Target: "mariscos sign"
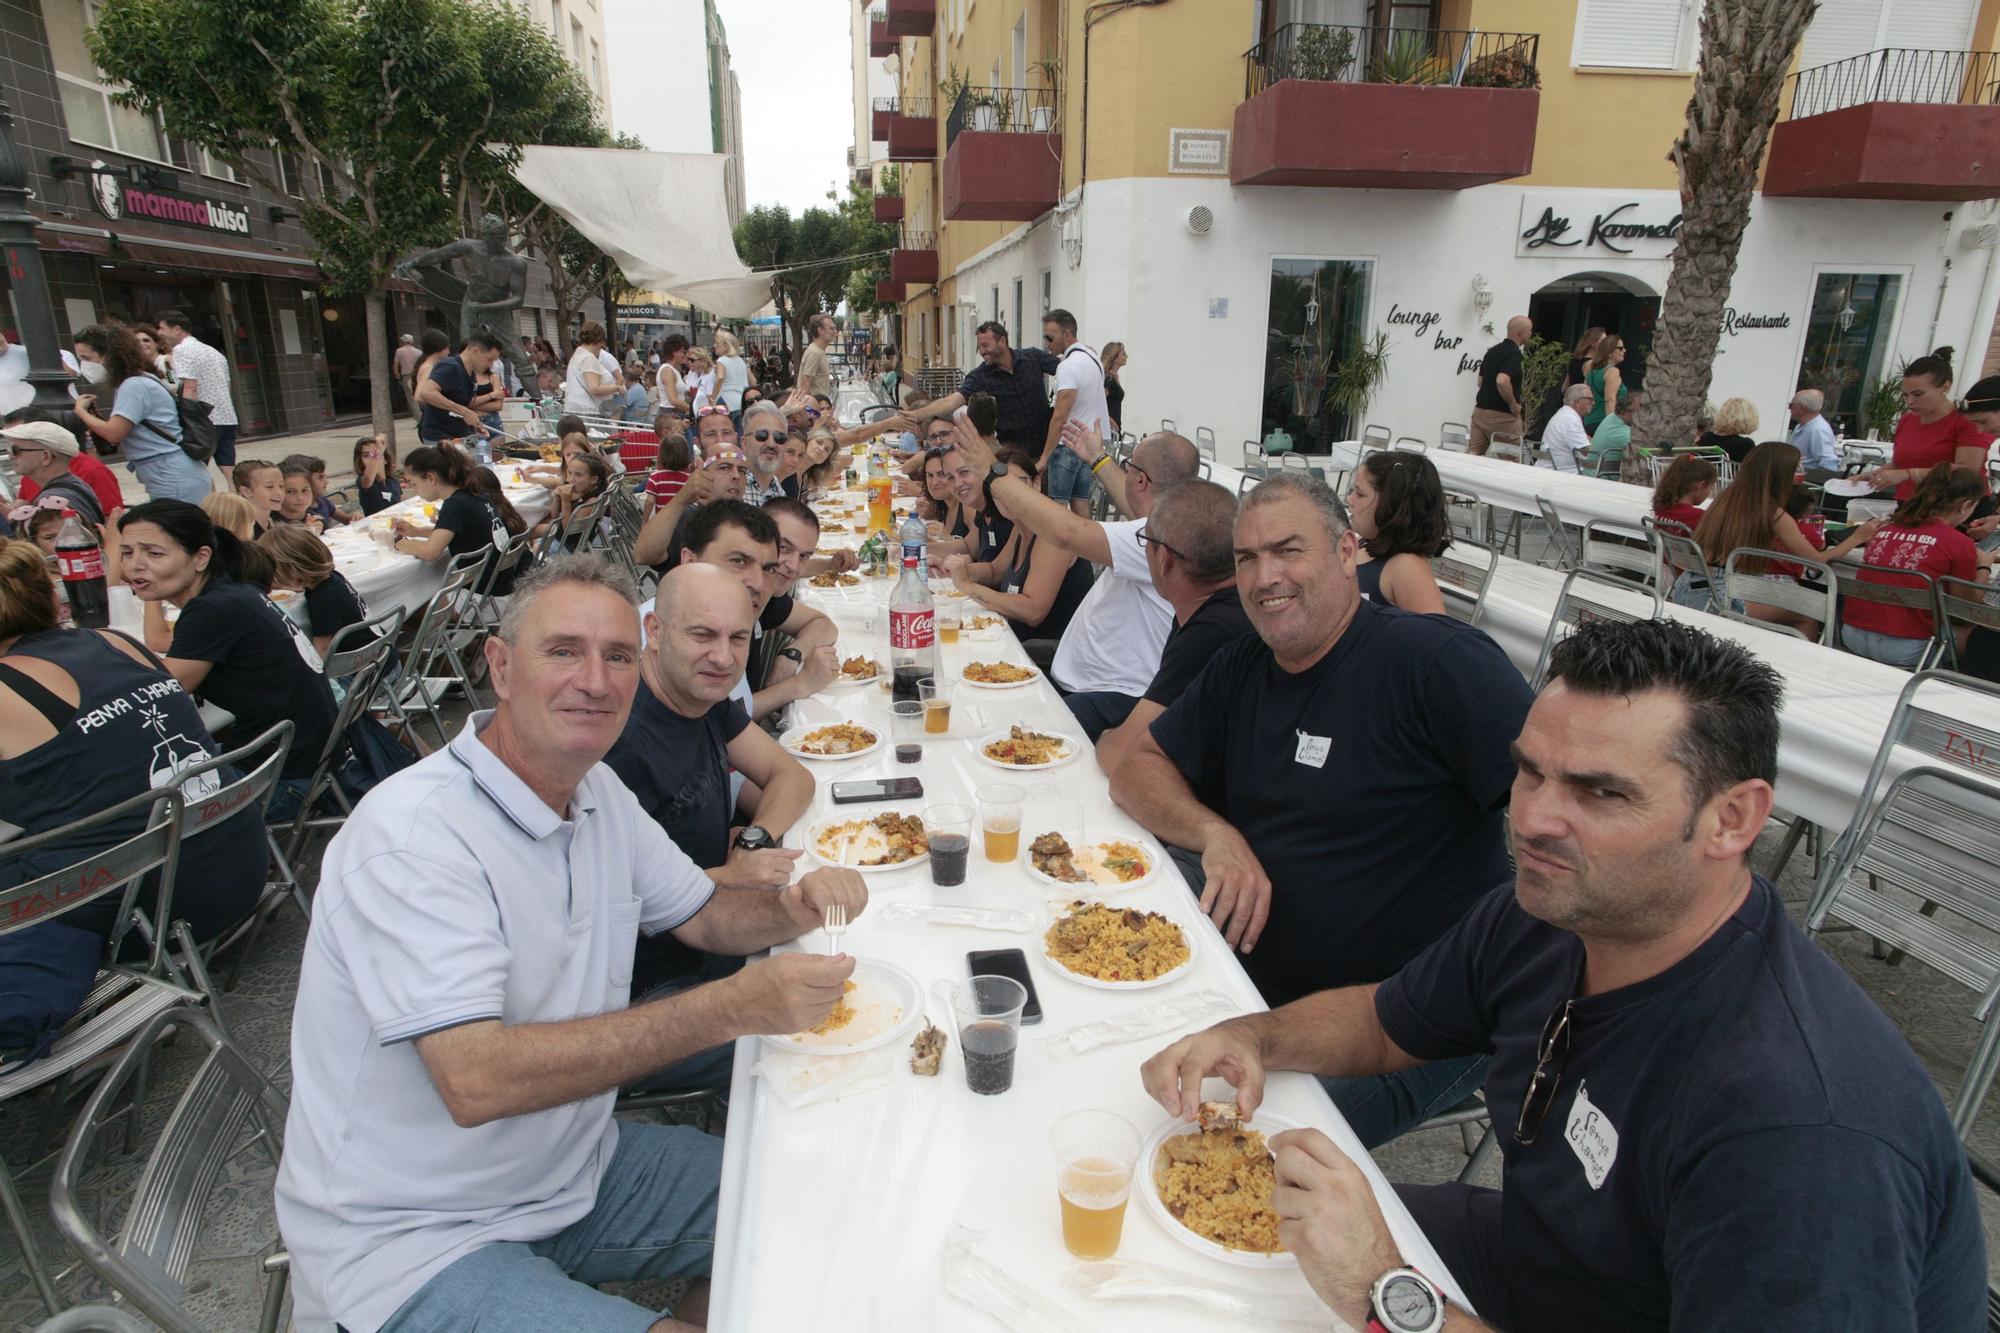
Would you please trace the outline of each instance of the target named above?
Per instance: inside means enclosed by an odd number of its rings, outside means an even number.
[[[1628,196],[1529,193],[1522,196],[1516,251],[1518,257],[1576,258],[1588,255],[1626,258],[1665,259],[1671,256],[1683,220],[1671,195],[1637,199]]]

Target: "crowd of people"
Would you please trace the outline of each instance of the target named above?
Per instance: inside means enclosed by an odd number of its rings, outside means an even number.
[[[1587,624],[1557,647],[1539,695],[1486,633],[1448,615],[1430,563],[1453,542],[1442,481],[1423,453],[1371,452],[1338,492],[1309,471],[1281,471],[1239,495],[1205,478],[1195,444],[1166,430],[1119,450],[1122,346],[1090,347],[1069,311],[1049,311],[1036,349],[982,323],[978,364],[952,394],[926,401],[885,362],[878,389],[897,410],[842,428],[820,318],[784,397],[732,336],[621,360],[591,323],[566,364],[523,341],[574,417],[559,424],[552,529],[620,485],[642,506],[632,558],[656,577],[652,599],[581,540],[494,591],[504,612],[477,649],[493,696],[444,748],[384,768],[357,750],[336,768],[356,806],[321,859],[293,1022],[291,1104],[276,1194],[302,1329],[675,1328],[702,1324],[720,1199],[721,1141],[693,1130],[613,1118],[618,1093],[726,1089],[735,1039],[812,1027],[840,1000],[853,958],[766,950],[870,905],[864,879],[781,846],[814,802],[815,779],[768,727],[839,673],[839,630],[798,585],[856,560],[823,544],[812,502],[843,490],[855,443],[888,436],[939,576],[1007,623],[1059,691],[1121,810],[1159,839],[1269,1008],[1169,1043],[1133,1072],[1168,1112],[1192,1118],[1213,1075],[1252,1113],[1273,1070],[1315,1074],[1365,1147],[1387,1143],[1481,1088],[1506,1161],[1505,1188],[1397,1187],[1482,1317],[1453,1308],[1446,1328],[1978,1327],[1985,1308],[1985,1252],[1965,1158],[1929,1076],[1885,1016],[1795,925],[1747,857],[1772,812],[1782,681],[1743,647],[1679,621]],[[219,755],[191,697],[228,708],[239,740],[291,723],[279,818],[338,737],[328,647],[368,613],[316,534],[415,494],[437,509],[433,524],[397,523],[394,550],[424,562],[506,550],[535,536],[464,446],[490,416],[505,348],[479,335],[407,357],[421,443],[400,459],[381,435],[355,441],[353,511],[331,498],[316,459],[233,460],[229,489],[110,507],[63,425],[30,419],[0,428],[22,476],[106,525],[112,576],[144,605],[142,636],[59,628],[37,519],[0,547],[0,800],[28,835],[74,820],[76,777],[107,807]],[[1985,444],[2000,412],[2000,382],[1954,406],[1948,368],[1916,362],[1890,462],[1869,476],[1896,501],[1887,518],[1826,534],[1809,484],[1824,402],[1795,397],[1793,442],[1749,443],[1757,414],[1736,399],[1659,473],[1653,508],[1718,566],[1745,547],[1816,563],[1857,551],[1875,572],[1984,573]],[[1276,1137],[1280,1233],[1325,1304],[1355,1328],[1370,1323],[1384,1275],[1406,1269],[1362,1175],[1322,1133]],[[1557,466],[1605,468],[1631,448],[1622,342],[1602,331],[1579,350],[1543,442]],[[186,843],[174,911],[206,942],[243,921],[264,885],[263,835],[248,812]],[[80,915],[0,938],[0,979],[31,956],[83,959],[27,1025],[0,1040],[17,1059],[44,1052],[121,923]],[[126,329],[93,340],[115,410],[78,419],[164,435],[174,403]],[[1521,317],[1483,360],[1472,452],[1522,430]],[[1916,610],[1885,607],[1843,625],[1848,649],[1893,662],[1936,631]],[[615,406],[652,430],[660,453],[643,478],[593,444],[584,422]],[[598,1287],[647,1277],[696,1280],[669,1318]],[[1744,599],[1737,610],[1817,635],[1797,614]],[[1707,601],[1706,569],[1681,571],[1675,600]],[[164,772],[144,760],[165,734],[185,742]],[[304,627],[268,599],[273,588],[305,598]],[[0,888],[37,870],[0,862]],[[1744,1255],[1784,1277],[1746,1279]]]

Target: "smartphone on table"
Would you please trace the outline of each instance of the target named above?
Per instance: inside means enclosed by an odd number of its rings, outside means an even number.
[[[1018,948],[970,952],[967,956],[969,976],[995,975],[1009,978],[1019,983],[1027,993],[1021,1021],[1025,1025],[1036,1024],[1042,1021],[1043,1013],[1024,952]]]

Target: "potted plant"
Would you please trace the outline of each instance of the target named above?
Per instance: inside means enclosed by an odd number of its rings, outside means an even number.
[[[999,106],[996,98],[987,93],[967,93],[968,109],[967,128],[977,131],[993,131],[999,128]]]
[[[1882,440],[1893,438],[1896,424],[1904,410],[1901,386],[1903,376],[1900,367],[1887,374],[1870,388],[1861,401],[1859,414],[1861,426],[1867,430],[1867,439]],[[1829,394],[1826,400],[1830,406],[1836,399]]]
[[[967,80],[955,65],[950,66],[946,75],[939,83],[939,92],[941,101],[947,112],[956,107],[959,98],[963,96],[968,86]]]
[[[1427,85],[1449,82],[1449,72],[1432,52],[1427,36],[1418,32],[1406,31],[1398,34],[1372,61],[1370,73],[1373,81],[1386,84],[1411,85]]]
[[[1355,47],[1355,35],[1352,29],[1329,25],[1308,25],[1298,36],[1286,56],[1286,73],[1279,76],[1320,81],[1339,81],[1349,78]]]
[[[1524,429],[1530,438],[1539,438],[1541,424],[1560,404],[1559,393],[1569,365],[1569,351],[1563,344],[1553,339],[1536,336],[1523,349],[1523,373],[1519,399],[1524,409]]]
[[[1350,437],[1358,437],[1359,430],[1365,423],[1365,414],[1386,373],[1389,348],[1387,336],[1378,330],[1372,336],[1355,340],[1344,354],[1334,363],[1324,402],[1343,416],[1345,430]]]
[[[1031,68],[1033,72],[1041,78],[1045,86],[1046,97],[1037,98],[1034,105],[1029,109],[1029,126],[1033,132],[1048,133],[1054,128],[1055,110],[1060,70],[1060,64],[1051,58],[1036,62]]]
[[[1539,73],[1535,65],[1524,57],[1518,49],[1511,48],[1482,56],[1469,63],[1460,81],[1460,86],[1469,87],[1515,89],[1539,89]]]

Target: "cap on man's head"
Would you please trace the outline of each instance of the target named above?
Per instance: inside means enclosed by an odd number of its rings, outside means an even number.
[[[53,422],[37,421],[26,421],[0,427],[0,437],[45,449],[66,458],[74,458],[79,452],[78,442],[71,433]]]

